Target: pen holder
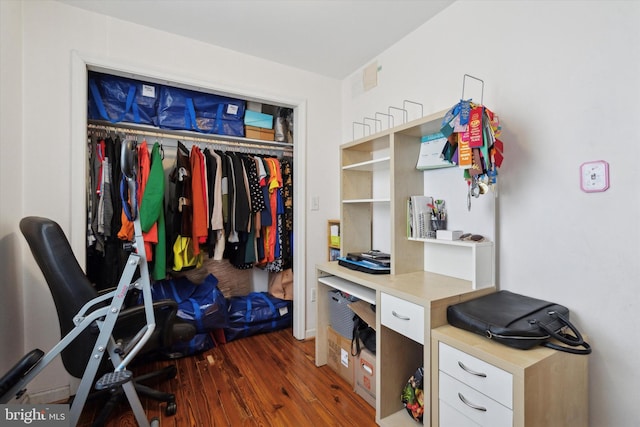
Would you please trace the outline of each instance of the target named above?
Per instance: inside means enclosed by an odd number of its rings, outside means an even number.
[[[431,230],[434,232],[438,230],[446,230],[447,228],[447,220],[445,219],[440,219],[442,220],[436,219],[432,219],[431,222]]]

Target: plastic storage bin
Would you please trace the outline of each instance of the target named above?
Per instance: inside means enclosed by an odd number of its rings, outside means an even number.
[[[333,329],[345,338],[351,339],[353,334],[354,320],[354,312],[347,305],[358,300],[358,298],[348,295],[336,290],[332,290],[328,292],[329,303],[330,323]]]

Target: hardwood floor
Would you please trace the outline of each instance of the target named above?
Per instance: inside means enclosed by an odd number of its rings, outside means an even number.
[[[315,340],[298,341],[293,338],[291,328],[281,331],[240,339],[214,348],[201,354],[172,361],[155,362],[146,366],[145,370],[153,370],[174,363],[179,374],[174,379],[157,384],[154,388],[164,391],[171,391],[176,395],[177,413],[173,416],[165,416],[164,405],[145,398],[141,400],[149,419],[153,417],[161,418],[161,426],[186,427],[235,426],[356,426],[360,427],[375,426],[375,410],[353,391],[352,387],[328,366],[315,367]],[[106,427],[136,426],[135,419],[126,401],[115,410]],[[86,406],[78,426],[89,426],[101,404],[94,401]]]

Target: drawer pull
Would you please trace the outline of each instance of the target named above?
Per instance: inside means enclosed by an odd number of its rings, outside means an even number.
[[[458,361],[458,365],[466,372],[479,377],[485,378],[488,376],[484,373],[478,372],[470,369],[465,366],[461,361]]]
[[[362,369],[369,375],[372,376],[373,374],[373,369],[369,366],[363,363],[364,364],[361,364]]]
[[[487,410],[486,408],[478,405],[472,404],[471,402],[467,401],[465,397],[460,393],[458,393],[458,396],[461,401],[466,405],[473,409],[484,412],[488,411]]]
[[[399,314],[395,311],[392,311],[392,315],[397,318],[401,320],[405,320],[406,321],[410,320],[410,317]]]

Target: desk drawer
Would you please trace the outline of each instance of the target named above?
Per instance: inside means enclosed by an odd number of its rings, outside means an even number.
[[[424,314],[424,307],[399,298],[381,292],[381,324],[419,343],[424,345],[424,327],[425,323]]]
[[[439,370],[447,374],[474,389],[495,400],[508,408],[513,408],[513,379],[512,374],[439,341]]]
[[[511,427],[513,423],[513,414],[512,410],[500,404],[494,400],[468,386],[448,375],[440,370],[439,377],[439,394],[440,408],[447,404],[457,412],[472,420],[480,426],[493,427]],[[440,423],[440,427],[458,427],[455,425],[451,425],[441,418]]]

